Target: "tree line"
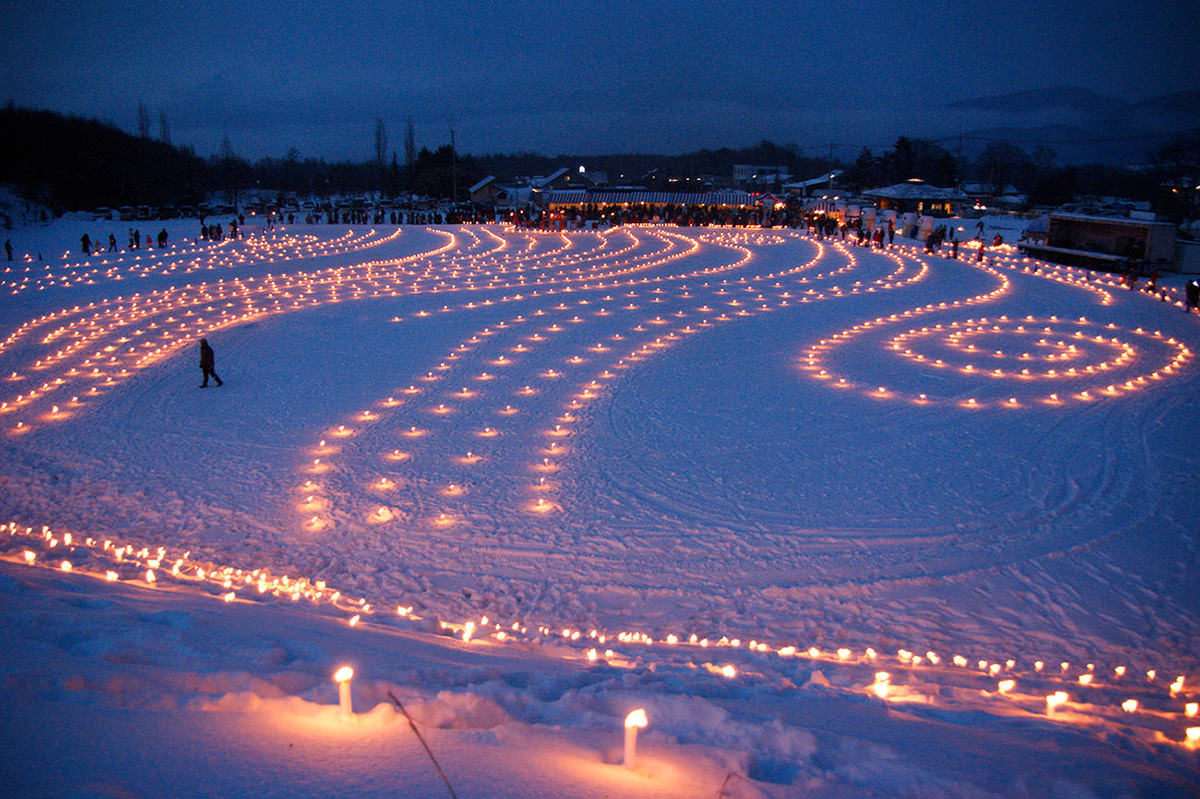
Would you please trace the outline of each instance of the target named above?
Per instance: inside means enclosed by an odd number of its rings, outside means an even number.
[[[1200,132],[1179,137],[1152,155],[1148,168],[1134,170],[1108,165],[1065,166],[1057,164],[1054,151],[1044,146],[1029,152],[1009,143],[993,142],[974,158],[959,158],[935,141],[902,136],[880,154],[864,148],[851,163],[805,156],[800,147],[762,141],[752,147],[708,149],[677,155],[625,154],[590,156],[521,153],[474,156],[457,153],[452,144],[417,149],[411,120],[404,131],[402,154],[391,148],[385,125],[377,118],[373,133],[373,158],[359,162],[306,157],[293,147],[282,156],[251,161],[237,154],[227,136],[216,154],[203,158],[189,147],[171,144],[167,115],[159,113],[158,137],[153,137],[150,111],[139,103],[136,135],[108,123],[41,110],[20,109],[10,104],[0,110],[0,132],[8,146],[0,149],[0,182],[14,185],[26,198],[58,212],[130,205],[198,206],[218,194],[231,199],[239,192],[254,189],[316,198],[373,192],[392,198],[414,194],[437,199],[466,199],[469,187],[488,174],[504,182],[586,164],[589,171],[606,171],[610,184],[636,185],[659,190],[704,189],[706,178],[729,179],[736,163],[786,167],[795,179],[817,177],[832,169],[845,169],[842,181],[855,191],[920,178],[939,187],[978,182],[999,193],[1011,186],[1038,205],[1059,205],[1081,195],[1111,195],[1156,202],[1170,216],[1196,215],[1195,177],[1200,174]]]

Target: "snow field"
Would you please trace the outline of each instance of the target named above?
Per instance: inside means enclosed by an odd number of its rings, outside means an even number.
[[[374,637],[439,632],[472,647],[543,651],[570,674],[628,675],[648,684],[650,717],[684,717],[684,727],[661,726],[678,744],[752,753],[753,762],[713,755],[705,776],[745,775],[742,791],[911,788],[945,781],[947,795],[1014,789],[1004,756],[986,778],[923,761],[922,746],[898,746],[914,775],[908,787],[894,761],[878,772],[856,743],[818,741],[803,720],[815,705],[868,702],[873,711],[846,727],[821,714],[820,729],[854,737],[898,708],[916,724],[982,725],[1016,748],[1064,729],[1090,764],[1089,742],[1121,739],[1119,775],[1144,767],[1161,786],[1187,773],[1186,713],[1196,670],[1195,467],[1195,323],[1172,302],[1122,289],[1110,278],[1026,261],[1003,249],[982,264],[952,261],[904,247],[876,252],[785,231],[629,228],[597,233],[550,234],[468,227],[381,232],[286,231],[100,265],[87,258],[5,275],[6,305],[17,311],[0,344],[5,462],[5,556],[141,586],[150,583],[255,606],[308,607]],[[213,340],[226,389],[196,392],[190,355],[199,334]],[[576,725],[569,748],[614,710],[606,681],[600,715],[520,716],[527,723]],[[214,702],[227,710],[279,698],[268,714],[309,713],[283,698],[226,687]],[[741,733],[729,739],[722,723],[694,732],[693,706],[711,691]],[[1045,698],[1062,690],[1067,702],[1051,711]],[[763,742],[775,712],[780,740]]]

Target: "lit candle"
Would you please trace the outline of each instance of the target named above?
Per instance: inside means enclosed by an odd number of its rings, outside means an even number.
[[[352,703],[350,687],[350,682],[354,674],[353,669],[349,666],[343,666],[336,671],[333,676],[334,681],[338,684],[339,694],[339,704],[341,712],[347,716],[353,715]]]
[[[638,708],[627,715],[624,722],[625,733],[624,744],[624,757],[623,762],[626,768],[635,769],[637,750],[636,745],[638,728],[647,727],[648,721],[644,708]]]

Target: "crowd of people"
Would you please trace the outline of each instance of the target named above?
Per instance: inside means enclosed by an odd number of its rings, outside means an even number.
[[[157,249],[167,248],[169,236],[165,228],[161,229],[155,238],[150,235],[142,236],[140,229],[128,228],[128,250],[154,249],[157,242]],[[114,233],[110,232],[107,237],[107,249],[100,236],[92,237],[86,232],[81,236],[80,245],[81,253],[86,256],[107,251],[112,252],[118,251],[118,242]],[[9,260],[11,260],[11,245],[6,242],[6,248]]]
[[[418,225],[439,224],[484,224],[498,221],[496,213],[475,206],[469,208],[431,209],[344,209],[328,208],[306,211],[301,218],[295,211],[275,211],[268,215],[270,225],[277,219],[281,224],[285,219],[288,224],[295,224],[298,217],[306,224],[355,224],[359,225],[406,224]]]
[[[777,210],[754,207],[709,205],[636,203],[605,205],[586,203],[580,205],[546,209],[531,207],[518,208],[509,214],[507,221],[518,227],[551,230],[578,229],[588,227],[606,227],[630,224],[659,224],[686,227],[721,226],[734,227],[760,226],[765,227],[798,227],[803,223],[804,213],[801,209],[792,207]]]

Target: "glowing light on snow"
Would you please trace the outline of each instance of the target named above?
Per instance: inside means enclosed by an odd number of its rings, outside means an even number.
[[[1069,699],[1069,695],[1063,691],[1058,691],[1045,697],[1046,709],[1047,715],[1051,714],[1059,708],[1066,704]]]
[[[335,671],[333,675],[334,682],[338,685],[339,697],[339,706],[342,713],[347,716],[353,715],[352,699],[350,685],[355,672],[351,666],[342,666]]]
[[[871,686],[871,690],[878,698],[886,700],[888,698],[890,690],[890,672],[882,671],[874,674],[874,681]]]
[[[644,708],[639,708],[629,712],[624,721],[624,751],[623,764],[629,769],[636,768],[637,750],[637,729],[648,726],[648,718]]]

